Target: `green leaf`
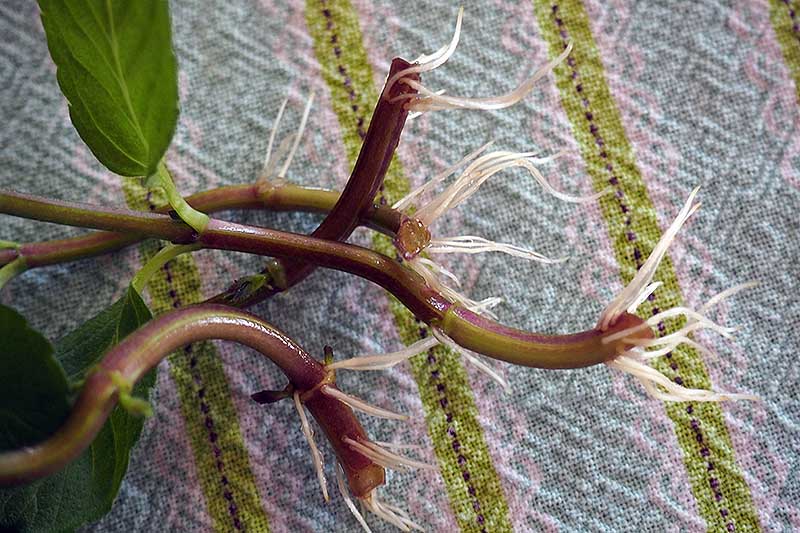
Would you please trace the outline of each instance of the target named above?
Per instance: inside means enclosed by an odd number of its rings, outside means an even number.
[[[81,137],[101,163],[115,173],[126,176],[146,176],[154,173],[172,138],[178,115],[177,68],[172,46],[168,3],[164,0],[38,0],[51,57],[57,66],[57,79],[63,93],[68,100],[71,120]]]
[[[96,521],[109,511],[127,469],[130,451],[138,439],[143,425],[143,419],[131,415],[117,406],[91,446],[82,455],[63,470],[46,478],[21,487],[0,490],[0,531],[7,530],[29,532],[71,531],[88,522]],[[136,291],[130,287],[123,296],[108,308],[89,320],[57,344],[55,354],[64,366],[67,375],[74,380],[82,380],[88,370],[94,366],[108,349],[151,318],[150,312]],[[137,383],[133,393],[138,397],[146,397],[155,382],[154,370]]]
[[[152,318],[151,313],[137,291],[130,286],[123,296],[106,309],[60,340],[56,349],[56,355],[71,382],[80,382],[85,376],[85,372],[99,362],[105,352],[112,346],[118,344],[120,340]]]
[[[62,367],[53,355],[53,348],[41,334],[29,328],[24,318],[12,309],[0,304],[0,450],[14,449],[41,441],[56,430],[65,419],[70,409],[68,381]]]

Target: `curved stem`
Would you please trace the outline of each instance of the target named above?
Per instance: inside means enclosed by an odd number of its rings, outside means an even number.
[[[146,181],[146,185],[151,188],[162,188],[170,205],[181,219],[193,228],[196,232],[201,233],[205,228],[209,219],[208,215],[197,210],[190,205],[182,196],[175,185],[171,175],[163,161],[158,163],[157,172]]]
[[[186,245],[169,245],[163,248],[152,257],[136,274],[132,279],[131,284],[138,293],[142,294],[147,283],[152,276],[168,262],[182,254],[195,251],[201,248],[199,244],[190,244]]]
[[[312,232],[311,236],[332,241],[345,241],[358,225],[361,219],[369,210],[378,192],[382,187],[385,176],[397,146],[408,115],[404,102],[398,102],[395,97],[416,94],[416,90],[407,84],[386,85],[378,100],[351,176],[336,203],[317,228]],[[259,283],[254,285],[249,277],[236,282],[228,290],[208,300],[223,303],[232,303],[244,307],[257,303],[300,282],[313,272],[316,266],[295,258],[282,258],[272,263],[261,273]],[[399,57],[392,61],[387,79],[391,79],[396,73],[407,69],[412,65]],[[276,283],[269,274],[275,271],[280,273],[281,283]],[[412,79],[419,79],[418,75],[412,74]]]
[[[20,256],[19,248],[0,248],[0,266],[6,265]]]
[[[351,409],[344,404],[321,392],[321,387],[333,387],[332,374],[287,336],[256,316],[224,306],[208,304],[201,304],[180,309],[160,316],[130,335],[110,350],[87,378],[79,396],[64,424],[44,442],[18,450],[0,452],[0,485],[19,484],[43,477],[64,467],[90,445],[118,401],[121,385],[129,388],[168,355],[184,345],[203,340],[218,339],[233,341],[255,349],[279,366],[295,389],[301,393],[307,408],[320,423],[347,474],[354,494],[361,497],[384,482],[384,470],[368,458],[344,445],[344,439],[365,440],[367,436]]]
[[[280,257],[296,257],[319,266],[351,273],[378,284],[393,294],[420,320],[440,329],[464,348],[515,364],[545,368],[577,368],[605,362],[617,356],[625,348],[620,342],[602,343],[603,338],[641,323],[638,317],[625,313],[613,325],[602,332],[595,328],[577,334],[565,335],[542,335],[507,327],[468,311],[427,286],[420,276],[384,255],[354,245],[317,239],[312,237],[211,219],[205,231],[198,237],[188,226],[164,216],[104,208],[95,208],[79,205],[69,207],[63,203],[10,193],[0,193],[0,211],[10,214],[35,213],[39,219],[60,223],[86,225],[102,229],[118,229],[115,223],[117,214],[120,228],[182,243],[195,242],[205,247]],[[652,336],[651,330],[647,327],[638,332],[644,339]]]
[[[19,256],[14,259],[0,268],[0,289],[11,279],[27,270],[27,265],[25,257]]]

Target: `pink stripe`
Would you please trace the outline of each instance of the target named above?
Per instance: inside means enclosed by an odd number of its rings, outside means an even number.
[[[786,64],[769,17],[770,4],[765,0],[755,0],[751,2],[737,3],[727,22],[748,52],[742,67],[746,78],[756,89],[767,92],[766,102],[761,111],[761,120],[767,131],[778,143],[783,142],[786,148],[779,164],[782,178],[791,186],[800,188],[800,181],[792,164],[800,155],[800,138],[795,134],[800,128],[800,109],[797,104],[798,90]],[[745,405],[736,403],[726,406],[725,417],[737,456],[748,484],[762,525],[777,524],[776,513],[780,512],[788,515],[795,529],[800,529],[800,506],[785,499],[785,486],[791,482],[790,465],[768,440],[759,438],[774,432],[767,403],[759,402]],[[734,353],[737,379],[747,371],[748,355],[746,348],[727,343],[723,348]],[[717,365],[712,365],[712,374],[717,380]]]
[[[310,457],[303,447],[299,462],[286,460],[294,455],[297,446],[306,446],[295,410],[288,405],[260,406],[250,400],[254,381],[262,388],[283,386],[275,370],[259,356],[249,357],[234,345],[217,343],[245,444],[263,506],[269,518],[272,531],[304,531],[319,528],[321,520],[332,520],[332,513],[319,514],[325,507]],[[282,99],[288,95],[289,101],[275,142],[293,134],[309,94],[314,91],[315,99],[304,136],[287,174],[292,181],[313,186],[339,188],[345,183],[349,173],[349,167],[342,143],[338,120],[332,109],[330,95],[315,55],[305,19],[305,2],[292,0],[288,7],[277,8],[269,2],[259,2],[260,16],[282,19],[282,33],[270,37],[272,61],[291,66],[294,74],[292,82],[270,98],[271,106],[265,121],[271,128]],[[207,296],[214,294],[233,279],[250,274],[224,254],[206,252],[194,255],[202,282],[202,293]],[[189,183],[192,175],[201,174],[211,186],[223,185],[227,181],[188,156],[182,159],[171,154],[171,161],[180,177],[185,177],[185,190],[196,190]],[[262,162],[270,130],[261,131],[263,138],[252,140],[256,161]],[[190,142],[202,145],[202,131],[194,124],[189,124]],[[336,499],[335,480],[329,467],[328,472],[332,499]],[[236,177],[240,183],[255,181],[258,175]],[[330,466],[331,454],[325,454]],[[264,428],[281,428],[267,432]]]
[[[594,0],[587,3],[593,33],[607,69],[608,83],[620,111],[624,128],[637,156],[638,165],[657,210],[661,227],[667,227],[676,210],[676,194],[670,192],[669,176],[675,172],[681,151],[666,139],[657,137],[655,125],[664,117],[657,100],[639,79],[642,71],[642,51],[627,38],[632,34],[621,30],[627,27],[629,4],[618,1],[612,11],[602,3]],[[726,23],[739,40],[741,47],[753,47],[742,67],[746,76],[757,88],[771,92],[762,111],[762,122],[776,139],[785,140],[797,129],[798,115],[794,87],[769,21],[769,5],[763,1],[738,4]],[[770,452],[769,447],[758,439],[766,420],[763,404],[741,404],[733,402],[722,405],[735,453],[753,497],[762,524],[769,524],[778,505],[782,487],[788,482],[788,467],[779,455]],[[707,287],[713,283],[712,255],[706,246],[693,235],[689,226],[674,244],[671,252],[680,286],[688,304],[696,309],[709,295]],[[742,349],[702,334],[697,340],[713,348],[719,348],[720,358],[705,361],[712,381],[719,389],[736,390],[747,370],[749,359]],[[670,490],[670,500],[684,492],[689,480],[684,480],[685,472],[670,424],[659,408],[650,414],[669,436],[669,446],[663,447],[671,453],[669,463],[653,476],[674,475]],[[800,186],[790,163],[800,153],[800,139],[795,138],[781,163],[782,176],[791,186]],[[691,515],[685,515],[696,525],[698,514],[694,500],[690,498]],[[727,307],[723,306],[718,319],[724,324]],[[650,496],[658,506],[659,491],[654,490]],[[743,422],[755,416],[755,421]]]
[[[287,401],[276,405],[259,405],[250,399],[251,393],[268,388],[281,389],[285,384],[282,375],[258,354],[245,352],[239,347],[230,343],[215,343],[230,389],[230,395],[240,423],[240,428],[262,504],[269,518],[271,531],[307,531],[319,527],[319,511],[324,505],[321,493],[316,484],[316,476],[308,449],[303,438],[298,417],[291,402]]]
[[[629,27],[631,5],[625,2],[614,2],[612,7],[596,0],[590,0],[585,4],[593,36],[604,64],[606,77],[611,95],[619,110],[623,127],[636,157],[636,162],[658,214],[659,225],[664,228],[670,224],[676,212],[675,198],[684,198],[689,191],[676,193],[669,177],[676,174],[681,152],[668,139],[657,136],[655,126],[663,116],[657,100],[639,80],[644,70],[643,51],[634,43],[629,41],[630,33],[622,30]],[[614,389],[617,395],[626,402],[637,405],[643,414],[639,428],[631,433],[633,452],[654,465],[648,486],[648,496],[652,504],[673,519],[673,524],[684,530],[699,530],[705,527],[695,501],[686,488],[690,486],[682,455],[672,425],[661,404],[643,396],[638,382],[614,373]],[[692,239],[690,230],[684,232],[672,248],[670,255],[675,261],[676,274],[691,306],[700,303],[693,300],[712,272],[711,257],[697,239]],[[691,245],[694,254],[700,253],[703,259],[702,265],[688,264],[683,260],[686,245]],[[696,268],[689,277],[689,268]]]
[[[150,435],[141,439],[139,447],[134,450],[133,456],[143,458],[151,471],[152,479],[158,479],[159,484],[167,487],[163,492],[175,496],[165,501],[168,506],[166,514],[161,517],[164,531],[185,529],[187,517],[191,517],[194,526],[199,526],[199,529],[209,531],[213,530],[213,522],[208,512],[198,474],[175,383],[165,365],[161,366],[154,389],[157,393],[157,401],[152,403],[156,411],[154,416],[146,420],[142,431],[142,435]],[[138,471],[132,463],[129,468],[128,477],[134,479]],[[187,502],[193,502],[188,509]]]

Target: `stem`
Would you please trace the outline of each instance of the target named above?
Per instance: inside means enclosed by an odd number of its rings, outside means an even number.
[[[209,217],[205,214],[193,208],[182,196],[177,189],[171,176],[163,161],[158,163],[157,172],[146,181],[146,185],[151,188],[159,187],[163,189],[167,197],[168,202],[182,220],[190,226],[198,233],[202,233],[208,223]]]
[[[510,328],[470,312],[428,287],[420,276],[387,257],[367,249],[344,243],[326,241],[307,236],[211,219],[205,231],[199,237],[187,226],[166,216],[106,208],[93,208],[81,205],[69,206],[63,203],[12,193],[0,193],[0,214],[36,213],[38,219],[65,224],[87,225],[101,229],[123,229],[181,243],[195,242],[207,248],[235,251],[278,257],[296,257],[319,266],[351,273],[373,282],[388,290],[420,320],[434,327],[438,327],[463,347],[494,358],[521,365],[545,368],[576,368],[602,363],[614,358],[624,347],[619,343],[603,343],[602,338],[643,322],[638,317],[626,313],[606,331],[594,329],[572,335],[543,335]],[[653,335],[648,327],[640,332],[644,339]]]
[[[65,423],[46,441],[18,450],[0,452],[0,485],[20,484],[43,477],[62,468],[89,446],[118,402],[121,384],[129,388],[168,355],[182,346],[199,341],[213,339],[229,340],[254,348],[281,368],[295,390],[302,392],[304,403],[323,428],[348,476],[351,488],[356,496],[366,494],[384,481],[384,470],[364,456],[344,446],[344,439],[367,440],[366,433],[349,407],[321,392],[321,385],[332,387],[332,376],[323,366],[283,333],[254,315],[219,305],[201,304],[180,309],[160,316],[127,337],[109,351],[88,378]]]
[[[639,324],[643,321],[634,315],[626,313],[607,331],[596,329],[565,335],[548,335],[522,331],[504,326],[464,308],[454,305],[447,310],[439,328],[459,345],[481,354],[516,365],[553,369],[565,369],[580,368],[600,363],[612,358],[627,348],[623,342],[603,344],[602,339],[611,334]],[[648,328],[642,332],[642,338],[652,338],[652,332]],[[530,348],[533,344],[537,347],[535,360],[530,355]],[[605,351],[605,360],[598,360],[598,356],[602,358]]]
[[[16,248],[12,249],[0,249],[0,266],[6,265],[15,259],[20,256],[20,251]]]
[[[378,192],[382,187],[385,176],[397,146],[408,115],[403,101],[392,100],[400,95],[417,93],[407,84],[394,84],[382,91],[375,108],[358,157],[350,177],[338,200],[328,214],[311,235],[316,238],[334,241],[345,241],[358,225],[362,217],[369,211]],[[227,291],[209,300],[226,303],[234,302],[238,306],[248,306],[259,302],[300,282],[313,272],[316,266],[293,258],[279,259],[277,267],[285,283],[273,283],[265,269],[260,277],[268,277],[255,288],[251,290],[251,280],[247,279],[234,283]],[[396,57],[392,62],[387,80],[397,73],[410,67],[411,63]],[[276,265],[271,265],[270,270],[276,270]],[[411,75],[415,80],[419,75]]]
[[[0,192],[0,213],[36,220],[87,228],[102,229],[136,235],[139,239],[151,236],[153,232],[161,238],[175,242],[186,243],[194,242],[197,236],[190,227],[161,214],[132,211],[127,209],[66,202],[61,200],[43,199],[35,196],[12,192]]]
[[[197,244],[178,245],[172,244],[166,246],[157,252],[136,274],[130,283],[138,293],[142,294],[145,287],[150,278],[168,262],[182,254],[198,250],[202,247]]]
[[[339,192],[298,186],[287,182],[272,182],[268,188],[260,187],[251,184],[226,186],[195,194],[186,198],[187,202],[197,210],[207,213],[229,210],[266,208],[275,211],[329,212],[339,197]],[[7,264],[19,256],[25,257],[29,269],[93,257],[118,250],[145,239],[140,235],[109,232],[95,232],[78,237],[18,245],[14,248],[0,249],[0,266]],[[387,206],[377,206],[369,211],[360,223],[393,237],[401,217],[399,213]],[[156,210],[165,214],[170,207]]]
[[[9,281],[18,275],[26,271],[28,268],[24,257],[18,257],[0,268],[0,290]]]
[[[97,256],[119,250],[146,238],[139,235],[108,232],[94,232],[78,237],[33,243],[23,243],[18,251],[19,255],[27,259],[29,268],[34,268],[73,261]],[[9,258],[0,250],[0,265],[4,264]]]

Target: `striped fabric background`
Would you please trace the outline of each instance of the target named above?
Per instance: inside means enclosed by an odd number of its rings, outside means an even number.
[[[438,464],[442,473],[390,473],[384,498],[407,509],[430,531],[790,531],[800,529],[800,375],[798,363],[800,248],[800,1],[693,2],[507,1],[467,4],[461,43],[450,63],[423,77],[426,86],[455,95],[484,96],[506,91],[573,42],[574,52],[518,106],[497,112],[440,111],[410,121],[388,176],[384,196],[390,202],[491,138],[497,149],[568,153],[543,171],[558,189],[586,194],[611,186],[614,193],[587,207],[556,203],[521,172],[505,172],[434,227],[437,235],[473,234],[571,258],[560,266],[543,266],[501,256],[446,257],[443,262],[463,279],[465,292],[478,299],[499,294],[507,300],[497,314],[508,325],[546,332],[569,332],[592,326],[603,306],[634,274],[693,187],[700,184],[703,207],[681,234],[656,277],[665,284],[641,311],[646,315],[682,303],[696,308],[717,291],[754,278],[762,285],[721,307],[720,320],[742,327],[733,343],[698,334],[716,356],[680,349],[656,364],[667,376],[693,386],[752,392],[764,401],[721,405],[665,404],[646,397],[638,382],[605,368],[554,372],[507,367],[510,395],[448,350],[435,349],[388,373],[340,373],[342,388],[374,403],[413,415],[407,424],[364,418],[365,428],[378,440],[424,445],[423,459]],[[255,180],[278,106],[289,95],[284,135],[292,133],[308,93],[315,93],[314,111],[290,175],[299,184],[339,188],[347,178],[392,57],[431,53],[450,39],[458,5],[438,2],[303,0],[278,3],[234,0],[223,2],[172,2],[174,37],[181,70],[181,118],[168,161],[183,192]],[[161,369],[154,401],[157,415],[148,421],[117,502],[109,515],[86,531],[356,531],[358,526],[337,494],[327,506],[320,496],[307,448],[292,405],[258,406],[248,399],[253,391],[282,385],[281,376],[252,353],[229,343],[205,343],[175,353]],[[132,184],[104,173],[72,129],[47,51],[34,2],[13,1],[0,4],[0,140],[0,186],[54,197],[146,209],[160,201]],[[396,349],[419,338],[421,324],[379,288],[339,273],[319,271],[303,284],[253,310],[289,333],[314,354],[330,343],[339,357]],[[151,243],[112,256],[27,273],[0,294],[54,340],[110,302],[156,245]],[[166,267],[149,288],[152,310],[160,312],[210,296],[232,279],[259,269],[258,257],[201,251]],[[81,232],[0,217],[0,239],[33,240]],[[237,220],[310,233],[318,219],[298,214],[226,213]],[[389,241],[359,229],[351,241],[391,254]],[[373,518],[374,531],[392,530]]]

